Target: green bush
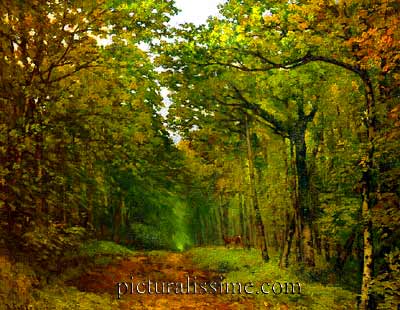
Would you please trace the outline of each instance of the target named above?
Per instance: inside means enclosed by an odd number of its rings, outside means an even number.
[[[78,248],[80,244],[85,237],[86,233],[85,229],[81,227],[61,227],[53,223],[50,223],[46,226],[38,226],[32,231],[25,233],[22,237],[23,242],[22,246],[24,251],[24,256],[32,258],[31,264],[35,267],[44,272],[60,272],[64,264],[64,260],[68,255],[68,253],[75,252]]]
[[[395,249],[394,251],[386,255],[385,260],[386,264],[386,268],[372,281],[372,292],[377,296],[378,300],[378,309],[396,309],[400,303],[400,249]]]
[[[163,234],[161,230],[149,225],[144,224],[140,223],[136,223],[131,225],[130,229],[133,237],[133,242],[138,248],[147,249],[168,249],[173,248],[172,240],[168,236],[167,234]]]

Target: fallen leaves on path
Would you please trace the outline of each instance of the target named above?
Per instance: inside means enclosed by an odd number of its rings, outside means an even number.
[[[179,282],[186,283],[188,275],[192,279],[196,278],[198,283],[203,282],[218,281],[221,276],[210,271],[195,269],[189,257],[184,254],[178,253],[169,253],[165,255],[149,255],[145,254],[131,257],[128,259],[103,267],[99,267],[83,275],[79,278],[68,283],[75,286],[82,291],[97,293],[101,294],[106,292],[117,300],[117,283],[125,282],[129,284],[129,291],[125,294],[121,294],[121,298],[119,304],[121,310],[142,309],[219,309],[223,310],[238,309],[257,309],[251,299],[243,295],[225,294],[175,294],[175,291],[170,294],[139,294],[135,292],[131,294],[131,283],[145,282],[149,279],[153,282]]]

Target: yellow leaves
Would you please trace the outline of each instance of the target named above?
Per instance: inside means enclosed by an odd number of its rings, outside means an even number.
[[[24,21],[25,26],[29,28],[34,27],[34,21],[31,15],[26,15]]]
[[[140,144],[143,144],[147,139],[146,134],[142,132],[136,132],[133,136],[134,141]]]
[[[96,176],[95,179],[96,183],[99,184],[99,185],[104,183],[104,177],[102,176]]]
[[[332,83],[331,89],[332,95],[337,96],[339,93],[339,89],[337,84],[335,82],[333,85]]]
[[[396,120],[400,119],[400,104],[398,105],[391,110],[388,115],[389,118],[392,119]]]
[[[10,20],[9,21],[9,16],[7,13],[3,15],[3,20],[1,21],[5,24],[9,24]]]
[[[232,29],[229,24],[223,24],[222,26],[221,24],[218,30],[219,30],[219,39],[221,43],[227,43],[232,36],[233,36],[233,32]]]
[[[266,13],[263,17],[264,21],[267,26],[270,26],[275,24],[279,24],[280,22],[280,20],[278,16],[276,15],[266,15]]]
[[[224,178],[219,178],[216,183],[216,186],[217,190],[222,191],[229,186],[228,181]]]
[[[359,84],[355,81],[353,79],[351,83],[352,87],[353,92],[354,91],[358,91],[359,89]]]
[[[309,26],[307,22],[304,22],[300,23],[298,27],[300,28],[298,29],[305,30],[309,27],[307,26]]]
[[[324,40],[323,38],[319,36],[315,36],[314,38],[313,36],[313,43],[315,43],[315,45],[319,46],[323,44]]]
[[[252,11],[249,18],[250,24],[252,26],[256,25],[260,20],[262,15],[261,12],[261,8],[257,6],[254,6],[252,9]]]

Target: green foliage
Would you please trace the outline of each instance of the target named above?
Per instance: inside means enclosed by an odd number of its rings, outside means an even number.
[[[37,226],[35,230],[25,233],[22,237],[23,243],[22,245],[25,250],[23,254],[31,256],[33,257],[31,263],[33,263],[42,270],[47,271],[61,271],[63,258],[66,258],[68,253],[76,251],[83,240],[84,240],[86,233],[85,229],[81,227],[59,227],[58,225],[50,223],[47,227],[41,226]]]
[[[258,251],[254,249],[247,251],[240,249],[236,249],[228,250],[224,248],[210,247],[200,248],[194,248],[189,250],[188,254],[196,265],[204,269],[224,273],[244,268],[247,268],[259,266],[263,263],[260,255]]]
[[[395,309],[400,303],[400,249],[396,249],[390,253],[385,256],[385,262],[382,268],[382,270],[378,275],[372,282],[372,291],[378,296],[377,298],[381,301],[379,304],[378,309]]]
[[[93,258],[97,256],[115,256],[128,257],[134,255],[135,252],[125,247],[110,241],[99,241],[95,240],[93,241],[87,242],[80,245],[78,255],[81,256],[86,256],[90,258]]]
[[[243,283],[252,282],[256,285],[260,285],[265,282],[273,283],[278,282],[283,283],[288,282],[301,283],[301,295],[292,295],[288,294],[274,295],[266,295],[260,294],[256,296],[256,300],[262,308],[267,303],[274,305],[285,304],[296,309],[311,309],[315,310],[322,309],[326,310],[333,309],[354,309],[356,306],[356,294],[338,287],[326,285],[322,285],[317,282],[311,281],[304,278],[296,271],[296,268],[280,269],[277,265],[277,260],[275,259],[268,263],[264,263],[258,251],[254,250],[249,251],[241,249],[233,250],[232,249],[207,247],[205,248],[193,248],[188,253],[197,267],[215,271],[225,276],[224,282],[239,282]],[[219,266],[227,266],[226,270],[221,270]]]
[[[81,292],[77,289],[73,287],[69,287],[55,285],[49,286],[42,290],[35,291],[33,295],[35,300],[30,304],[31,309],[38,310],[86,310],[99,309],[110,310],[118,308],[118,303],[114,298],[109,295],[99,295],[92,293]]]
[[[292,241],[292,254],[298,254],[298,262],[315,250],[317,266],[302,273],[307,281],[335,282],[329,269],[336,260],[335,268],[351,275],[359,270],[362,231],[372,224],[373,245],[362,250],[373,252],[376,272],[373,292],[383,308],[391,308],[398,300],[395,282],[398,277],[400,170],[399,34],[398,1],[289,1],[229,0],[220,6],[221,16],[209,20],[205,26],[185,25],[178,29],[168,29],[166,22],[177,12],[172,1],[127,1],[119,0],[51,1],[1,1],[0,28],[0,230],[13,254],[28,255],[39,273],[60,272],[70,262],[80,259],[94,260],[97,265],[111,262],[111,258],[133,255],[130,250],[111,242],[93,242],[78,246],[88,233],[138,249],[169,249],[181,251],[195,244],[220,244],[222,236],[239,234],[252,245],[257,245],[253,206],[260,224],[264,220],[269,245],[282,252],[293,222],[298,229]],[[282,274],[261,262],[256,251],[213,250],[208,253],[192,249],[196,262],[214,271],[262,276],[268,272],[279,278]],[[347,293],[335,288],[327,289],[299,301],[299,306],[323,309],[342,301],[347,308],[351,305]],[[169,89],[169,114],[165,121],[159,113],[163,107],[162,86]],[[167,129],[179,131],[183,139],[176,147],[170,139]],[[50,299],[50,290],[41,297],[56,308],[63,307],[62,302]],[[58,289],[59,293],[77,299],[80,293]],[[355,276],[347,284],[359,288],[360,278]],[[151,44],[151,55],[140,48],[143,42]],[[96,296],[91,296],[85,307],[96,304]],[[366,271],[372,275],[372,268],[364,258]],[[368,208],[360,209],[362,194]],[[305,226],[310,226],[310,234],[302,235]],[[364,301],[368,293],[366,284],[362,290]],[[313,249],[307,251],[306,246],[314,242]],[[7,264],[5,275],[12,271]],[[16,291],[25,289],[17,284]]]
[[[157,249],[168,248],[170,240],[171,239],[160,231],[155,229],[154,225],[147,225],[139,223],[132,223],[130,229],[134,237],[134,242],[137,247],[147,249]]]

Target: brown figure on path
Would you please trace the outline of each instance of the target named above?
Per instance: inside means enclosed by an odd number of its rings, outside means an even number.
[[[229,245],[239,246],[243,247],[243,244],[242,239],[240,235],[236,235],[231,237],[224,236],[223,239],[226,247],[229,248]]]

